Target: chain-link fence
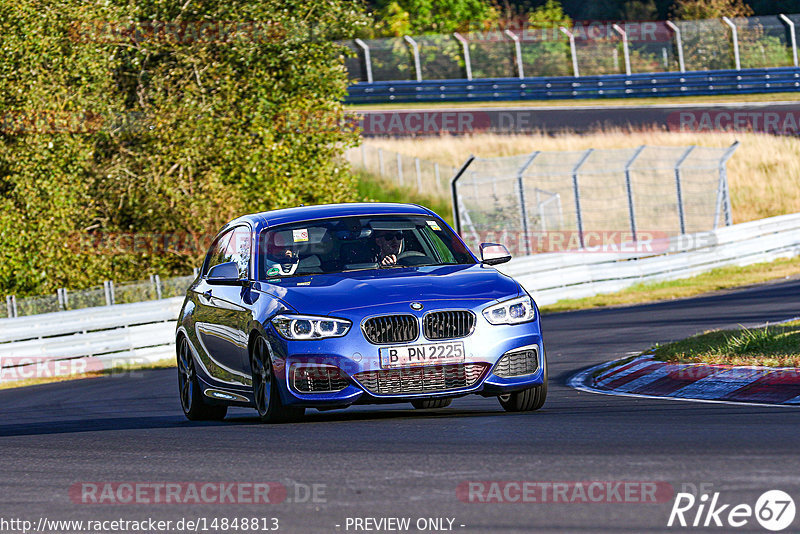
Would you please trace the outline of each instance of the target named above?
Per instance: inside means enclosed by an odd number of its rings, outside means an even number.
[[[737,143],[728,148],[641,146],[637,148],[576,151],[572,152],[536,152],[527,155],[497,158],[469,158],[457,173],[452,183],[454,214],[457,230],[475,251],[480,242],[500,240],[517,254],[592,248],[599,244],[608,246],[605,250],[626,242],[648,241],[708,230],[732,223],[726,171],[726,163],[736,148]]]
[[[410,188],[436,196],[448,196],[450,188],[449,184],[457,168],[383,149],[362,143],[359,147],[350,148],[345,153],[346,160],[356,169],[361,169],[373,175],[401,186]]]
[[[80,290],[59,289],[54,295],[35,296],[16,299],[15,295],[7,295],[5,308],[0,307],[0,318],[14,317],[118,304],[133,303],[172,297],[184,296],[187,290],[196,277],[198,273],[188,276],[166,278],[162,280],[158,275],[151,276],[149,280],[117,283],[107,281],[100,285]]]
[[[527,28],[498,31],[349,41],[344,43],[355,53],[345,63],[351,79],[361,82],[411,80],[506,78],[552,76],[576,76],[798,66],[796,32],[800,22],[800,15],[777,15],[732,19],[713,19],[693,21],[677,21],[601,23],[587,22],[572,28]]]

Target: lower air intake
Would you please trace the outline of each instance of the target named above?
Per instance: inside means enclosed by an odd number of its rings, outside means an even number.
[[[477,383],[485,373],[488,365],[481,363],[417,367],[375,371],[369,371],[355,374],[354,378],[360,382],[370,393],[378,395],[395,395],[449,391],[469,387]]]
[[[534,346],[533,348],[522,350],[516,350],[505,354],[497,363],[493,372],[497,376],[507,378],[532,374],[538,370],[538,351]]]

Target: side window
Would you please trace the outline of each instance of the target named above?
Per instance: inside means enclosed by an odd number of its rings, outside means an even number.
[[[235,261],[239,268],[239,276],[243,279],[248,277],[248,269],[251,252],[250,241],[251,243],[251,232],[247,226],[241,226],[234,229],[232,233],[232,237],[228,245],[228,255],[226,261]]]
[[[227,252],[233,231],[229,231],[219,237],[214,243],[210,249],[207,258],[203,271],[203,276],[207,275],[210,269],[216,265],[229,261]]]
[[[240,278],[247,278],[251,252],[250,241],[250,231],[248,227],[244,226],[239,226],[227,232],[219,237],[212,246],[209,252],[203,275],[207,275],[208,271],[214,266],[219,264],[233,261],[238,264]]]

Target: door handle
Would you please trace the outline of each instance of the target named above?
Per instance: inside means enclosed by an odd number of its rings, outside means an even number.
[[[203,295],[207,300],[210,300],[212,296],[212,291],[209,289],[204,292]]]

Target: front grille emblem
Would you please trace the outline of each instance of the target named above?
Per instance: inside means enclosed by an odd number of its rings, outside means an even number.
[[[410,305],[411,309],[417,311],[419,311],[423,309],[423,304],[418,302],[412,302]]]

